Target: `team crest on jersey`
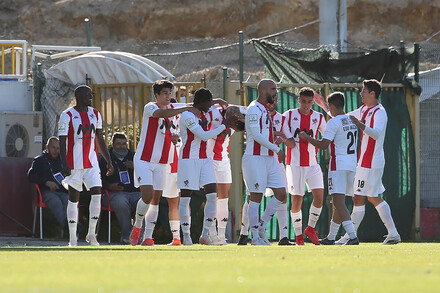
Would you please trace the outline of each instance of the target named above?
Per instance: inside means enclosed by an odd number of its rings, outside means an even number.
[[[95,117],[95,115],[93,113],[89,115],[91,119],[94,119]]]
[[[276,119],[278,120],[274,120],[273,123],[275,125],[276,125],[280,124],[280,120]]]
[[[250,114],[249,117],[249,122],[250,124],[254,124],[258,123],[258,115],[256,114]]]
[[[79,117],[78,116],[74,116],[73,119],[79,119]]]
[[[296,117],[293,118],[294,121],[298,121],[299,119]]]
[[[220,122],[220,119],[219,118],[215,118],[214,121]]]
[[[259,190],[259,184],[257,183],[255,183],[255,189],[258,190]]]
[[[185,180],[184,183],[184,184],[187,188],[189,185],[189,180]]]
[[[368,116],[372,116],[373,112],[370,111],[367,115]]]
[[[317,122],[318,124],[318,120],[319,119],[316,118],[312,119],[312,123],[314,126]]]

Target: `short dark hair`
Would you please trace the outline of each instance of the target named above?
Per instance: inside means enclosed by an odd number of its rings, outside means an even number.
[[[160,94],[161,90],[165,88],[168,88],[172,90],[174,86],[173,83],[167,80],[158,80],[154,82],[153,86],[153,90],[154,94]]]
[[[196,90],[194,94],[194,98],[193,103],[194,105],[198,105],[208,101],[211,100],[212,102],[212,94],[208,89],[204,88],[199,88],[201,89]]]
[[[304,87],[302,88],[301,88],[299,92],[299,96],[306,96],[311,97],[309,96],[313,97],[314,95],[314,90],[309,87]]]
[[[112,143],[114,143],[116,139],[123,139],[127,140],[127,137],[125,133],[119,132],[117,132],[113,134],[112,139]]]
[[[170,103],[177,103],[177,100],[175,98],[171,98],[170,101]]]
[[[329,104],[333,104],[336,108],[341,109],[343,109],[345,104],[345,98],[343,93],[341,92],[332,92],[327,98],[327,100]]]
[[[239,119],[236,123],[236,129],[241,132],[242,131],[246,130],[245,129],[245,123],[243,121],[239,121]]]
[[[370,92],[373,91],[375,92],[375,95],[376,99],[379,99],[379,96],[381,92],[382,87],[381,86],[380,82],[375,79],[371,79],[369,80],[364,80],[363,82],[363,86],[369,90]]]
[[[86,90],[88,91],[92,91],[90,87],[86,85],[81,85],[77,87],[76,87],[74,91],[74,95],[76,99],[77,98],[81,96]]]

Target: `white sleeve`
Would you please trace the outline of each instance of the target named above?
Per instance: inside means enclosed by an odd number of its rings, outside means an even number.
[[[324,115],[321,114],[321,120],[322,118],[321,123],[318,129],[318,130],[321,134],[321,136],[324,134],[328,125],[325,119]]]
[[[185,126],[195,135],[201,139],[201,140],[206,141],[217,136],[219,134],[226,129],[225,125],[223,124],[216,128],[212,130],[208,131],[203,130],[203,129],[199,124],[196,118],[192,113],[188,112],[183,112],[182,114],[180,123],[184,123]]]
[[[336,119],[332,118],[334,119],[329,120],[324,134],[323,135],[322,139],[326,139],[330,141],[333,141],[336,135],[336,134],[338,127]]]
[[[61,136],[67,136],[69,131],[70,117],[67,113],[68,112],[62,112],[58,124],[58,135]]]
[[[276,145],[272,143],[267,139],[260,133],[260,128],[259,121],[261,117],[262,114],[260,110],[256,107],[250,107],[252,108],[248,108],[248,109],[245,120],[245,124],[248,126],[246,130],[249,132],[248,135],[252,136],[254,140],[260,144],[261,145],[277,153],[279,152],[280,148]]]
[[[361,118],[361,110],[362,106],[357,109],[346,114],[346,115],[350,116],[351,115],[355,117],[359,120],[361,120],[362,116]]]
[[[290,121],[289,120],[289,111],[291,110],[289,110],[283,113],[284,118],[285,116],[285,121],[283,125],[282,131],[285,135],[287,139],[289,139],[293,137],[293,135],[289,126]]]
[[[385,110],[380,110],[375,113],[374,118],[374,124],[373,128],[366,126],[364,130],[365,134],[376,140],[377,140],[386,127],[387,123],[387,116]]]
[[[247,107],[245,106],[238,106],[240,113],[245,115],[247,111]]]
[[[102,129],[103,122],[102,117],[99,111],[96,113],[98,113],[97,118],[97,124],[96,128],[98,129]]]
[[[149,117],[153,117],[153,113],[160,108],[153,102],[149,102],[151,103],[146,104],[144,108],[144,116]],[[145,117],[144,118],[145,120]]]

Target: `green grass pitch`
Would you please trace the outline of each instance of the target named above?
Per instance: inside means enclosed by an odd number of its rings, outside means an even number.
[[[383,246],[376,243],[362,243],[358,246],[316,246],[306,243],[305,247],[278,247],[275,242],[271,247],[238,246],[234,244],[224,247],[203,246],[199,245],[174,247],[163,245],[151,247],[111,246],[92,247],[82,246],[74,248],[62,247],[0,247],[0,292],[225,292],[229,293],[236,292],[440,292],[440,243],[403,243],[392,246]]]

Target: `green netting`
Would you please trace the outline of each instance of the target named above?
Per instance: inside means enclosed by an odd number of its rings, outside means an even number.
[[[382,197],[389,203],[398,230],[403,238],[408,238],[410,234],[414,217],[415,203],[415,154],[412,128],[405,97],[405,88],[388,87],[384,85],[380,100],[388,113],[388,121],[384,146],[386,164],[384,169],[383,182],[386,189]],[[375,209],[371,204],[367,203],[365,217],[357,233],[362,241],[381,241],[383,235],[388,234]],[[328,196],[327,187],[328,160],[324,151],[320,151],[317,156],[324,175],[325,191],[325,197],[323,209],[316,227],[320,237],[325,237],[328,232],[328,227],[330,218],[329,209],[332,197]],[[345,88],[337,88],[333,87],[331,91],[342,91],[346,97],[346,112],[356,109],[362,105],[359,89],[353,87]],[[286,88],[280,88],[279,95],[278,112],[282,113],[290,109],[298,107],[297,96]],[[313,199],[310,192],[306,191],[302,207],[303,221],[303,228],[307,227],[309,209]],[[279,235],[276,215],[268,225],[268,237],[273,240],[277,240]],[[249,102],[257,97],[256,88],[246,87]],[[294,239],[294,230],[289,217],[288,234],[289,238]],[[262,214],[269,199],[264,198],[261,205],[260,211]],[[351,211],[353,204],[351,198],[347,198],[346,203]],[[322,113],[321,109],[315,104],[313,109]],[[290,195],[287,203],[289,210],[291,203]]]

